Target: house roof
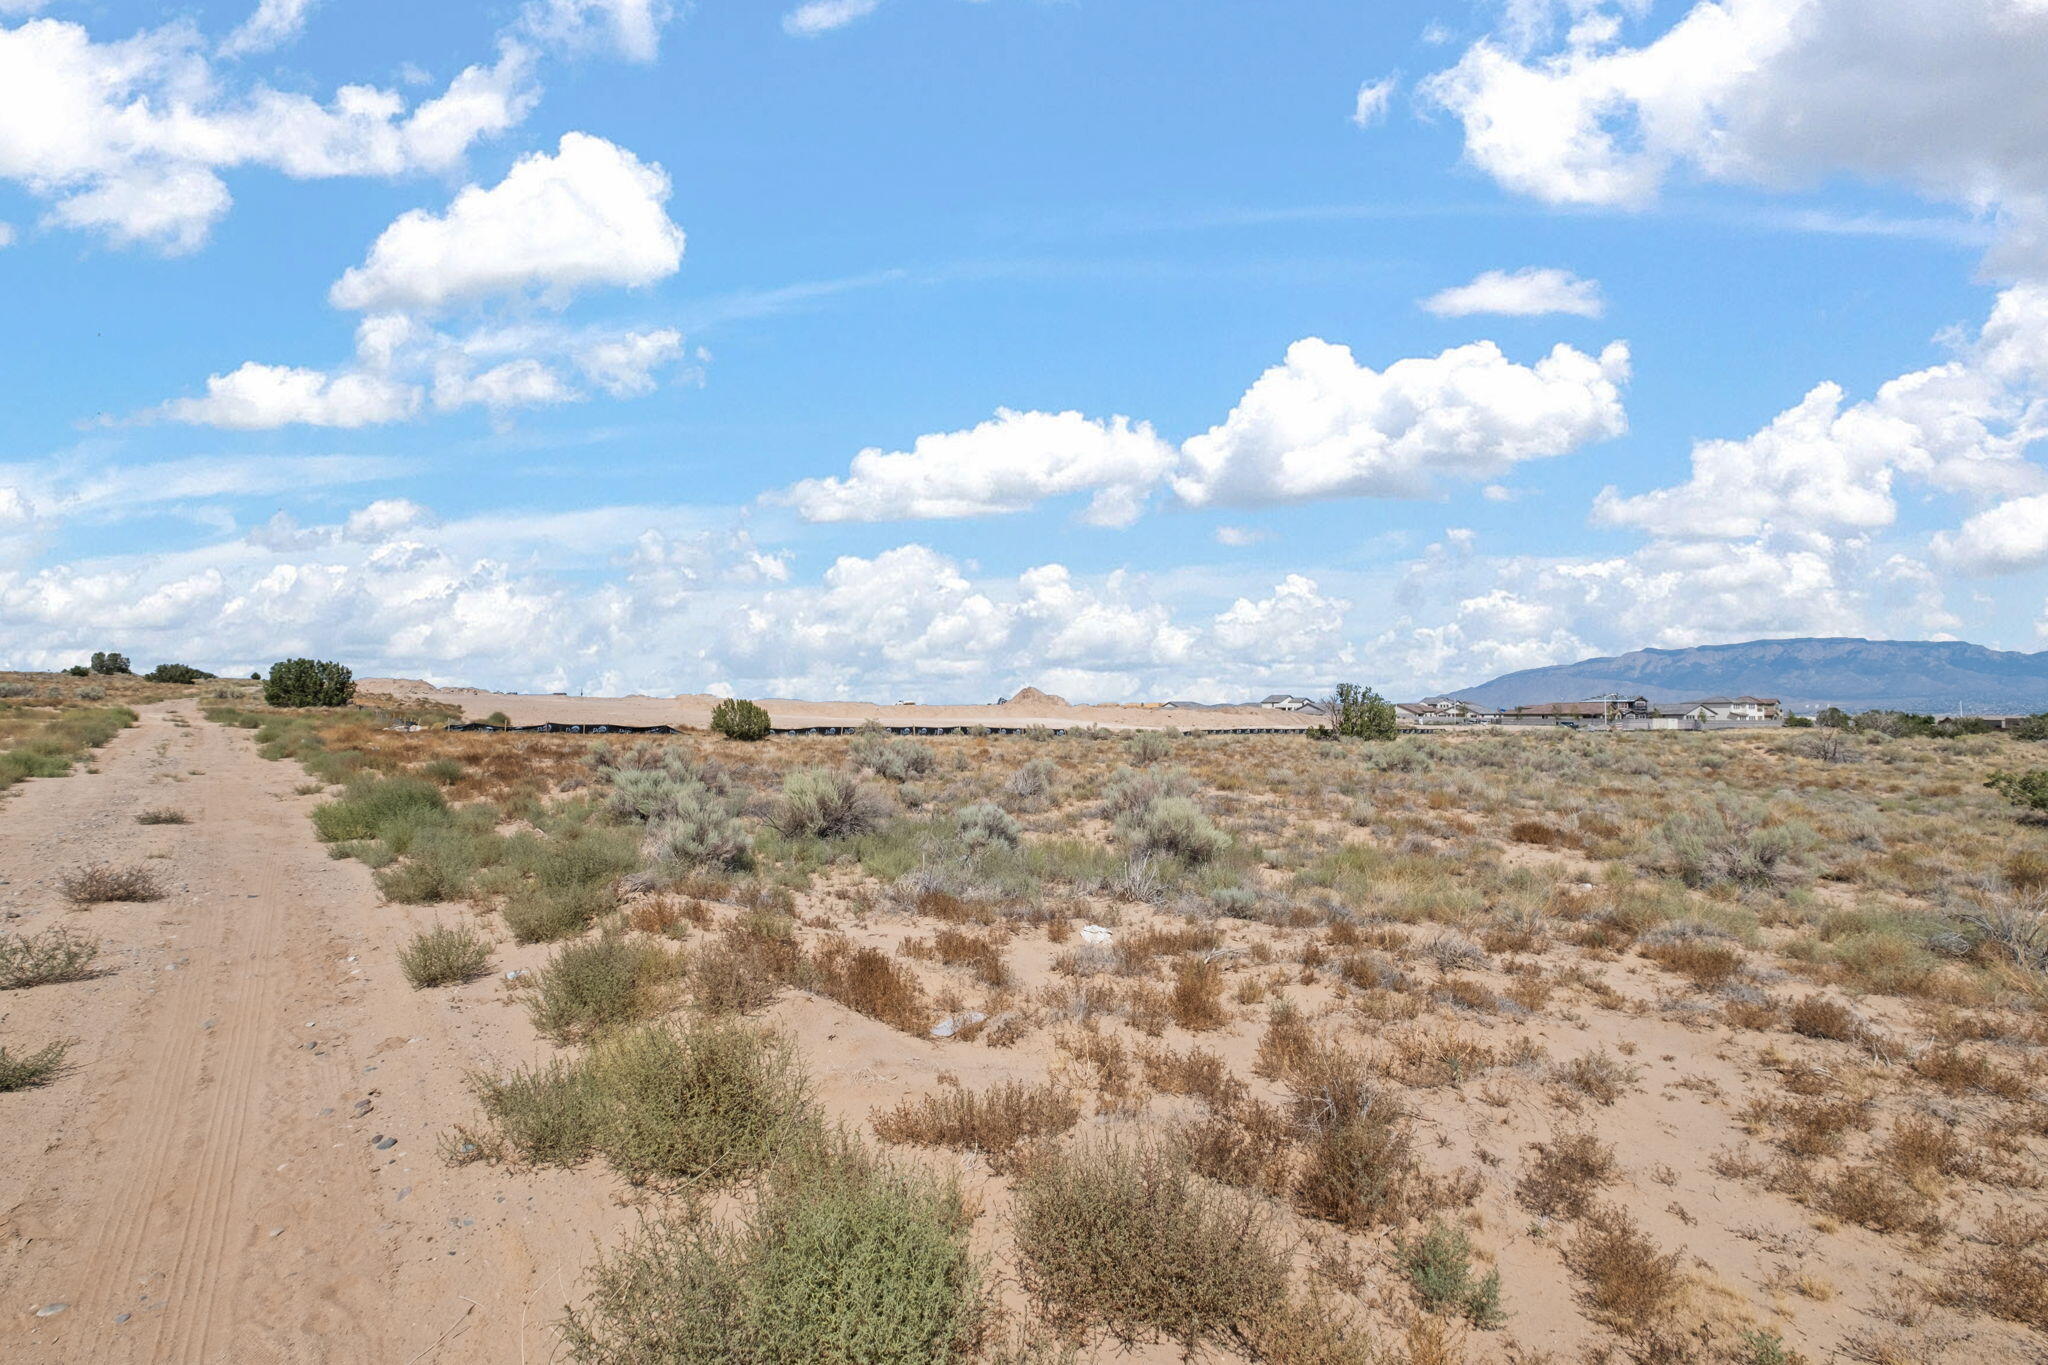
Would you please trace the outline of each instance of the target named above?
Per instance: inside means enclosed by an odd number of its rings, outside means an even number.
[[[1295,697],[1291,694],[1278,693],[1269,695],[1261,701],[1260,705],[1271,705],[1279,702],[1295,700],[1308,700],[1304,698]]]

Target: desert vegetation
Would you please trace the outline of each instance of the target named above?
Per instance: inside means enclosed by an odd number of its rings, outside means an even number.
[[[1379,741],[1291,736],[786,736],[741,747],[709,733],[648,740],[393,730],[375,709],[280,713],[219,702],[210,714],[311,775],[313,827],[335,855],[366,863],[387,900],[444,917],[407,950],[414,984],[502,994],[525,1009],[539,1061],[473,1075],[474,1120],[446,1134],[450,1160],[489,1162],[512,1185],[540,1166],[619,1183],[644,1207],[639,1232],[595,1260],[560,1332],[571,1359],[612,1362],[732,1359],[1055,1360],[1143,1349],[1193,1357],[1293,1362],[1938,1360],[1961,1340],[1986,1360],[2040,1350],[2048,1140],[2048,827],[1989,783],[2035,751],[2013,737],[1833,727],[1710,734],[1466,733]],[[494,941],[531,969],[478,980]]]

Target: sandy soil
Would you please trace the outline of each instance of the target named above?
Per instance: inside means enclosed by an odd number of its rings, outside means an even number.
[[[759,699],[777,726],[858,725],[871,719],[885,725],[962,725],[1136,728],[1304,730],[1310,723],[1255,706],[1194,710],[1105,705],[1070,705],[1028,690],[1008,704],[941,706],[818,702],[769,698]],[[420,680],[368,678],[357,681],[360,691],[404,699],[455,705],[472,721],[500,711],[515,725],[554,723],[666,724],[706,728],[719,697],[706,694],[684,694],[671,698],[640,696],[613,698],[498,693],[469,688],[439,688]]]
[[[595,1238],[610,1241],[632,1215],[597,1182],[544,1173],[513,1184],[488,1167],[449,1167],[435,1152],[436,1137],[472,1114],[461,1078],[470,1067],[526,1061],[542,1050],[499,974],[456,990],[416,993],[406,985],[391,954],[428,915],[380,904],[365,867],[329,859],[312,834],[299,765],[261,761],[245,733],[204,723],[190,701],[156,705],[98,756],[96,770],[23,784],[0,805],[0,926],[22,933],[61,923],[103,939],[102,976],[0,996],[0,1041],[19,1047],[71,1036],[73,1070],[50,1086],[0,1097],[0,1358],[10,1362],[541,1361]],[[158,902],[73,909],[57,889],[65,871],[97,861],[152,868],[170,893]],[[138,826],[135,813],[167,805],[185,812],[190,825]]]

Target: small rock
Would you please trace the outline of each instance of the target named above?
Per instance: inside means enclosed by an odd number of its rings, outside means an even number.
[[[211,1030],[217,1026],[217,1019],[210,1019],[204,1022],[201,1026],[203,1030]]]
[[[377,1141],[374,1145],[377,1150],[387,1150],[397,1145],[397,1139],[392,1137],[384,1137]]]
[[[271,1228],[268,1234],[269,1238],[275,1238],[281,1235],[286,1230],[282,1227]]]
[[[114,1316],[113,1320],[116,1325],[124,1324],[130,1320],[132,1315],[126,1312],[123,1312]]]
[[[39,1318],[53,1317],[66,1311],[70,1305],[62,1302],[56,1302],[43,1305],[35,1310],[35,1316]]]

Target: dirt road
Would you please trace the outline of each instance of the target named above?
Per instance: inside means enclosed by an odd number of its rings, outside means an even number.
[[[55,1036],[76,1039],[68,1075],[40,1089],[0,1095],[0,1358],[11,1362],[548,1361],[551,1331],[593,1242],[630,1218],[596,1183],[570,1174],[512,1180],[490,1167],[449,1167],[435,1153],[436,1138],[470,1114],[463,1072],[537,1056],[530,1028],[505,997],[502,974],[448,991],[412,992],[392,954],[432,913],[382,905],[363,866],[331,860],[312,836],[302,769],[258,758],[249,733],[208,724],[190,701],[158,705],[96,757],[96,770],[24,784],[0,802],[0,932],[32,932],[60,923],[103,940],[102,976],[0,995],[0,1044],[32,1047]],[[169,893],[161,901],[74,909],[58,891],[63,873],[96,861],[151,868]],[[183,812],[189,824],[139,825],[136,814],[161,807]]]

